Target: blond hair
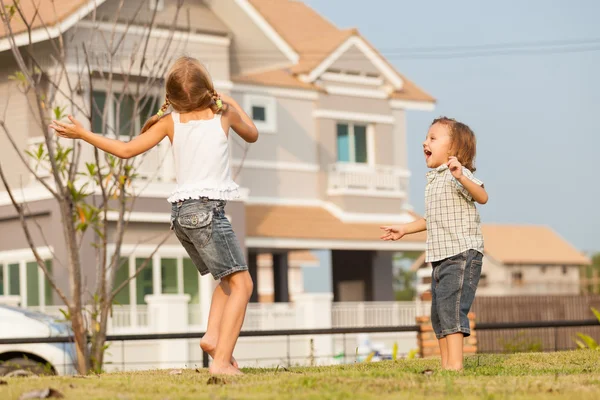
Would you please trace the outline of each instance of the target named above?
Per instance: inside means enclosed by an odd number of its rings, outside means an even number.
[[[210,108],[216,113],[222,111],[223,105],[219,95],[214,88],[213,83],[208,72],[198,60],[190,57],[181,57],[175,61],[168,72],[165,84],[166,97],[164,102],[157,113],[150,118],[144,125],[141,131],[142,134],[159,121],[170,106],[177,112],[183,113]]]
[[[466,124],[459,122],[454,119],[446,117],[440,117],[433,120],[431,125],[440,124],[448,127],[451,139],[451,144],[450,155],[455,156],[463,166],[472,172],[476,170],[474,163],[476,154],[476,140],[474,132]]]

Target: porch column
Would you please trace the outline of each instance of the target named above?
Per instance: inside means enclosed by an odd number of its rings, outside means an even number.
[[[258,261],[257,263],[258,254],[254,252],[248,252],[248,267],[251,278],[254,284],[252,293],[250,298],[250,302],[254,302],[254,303],[258,302]]]
[[[187,294],[174,294],[170,295],[146,295],[145,299],[148,305],[149,325],[152,333],[179,333],[187,331],[188,327],[188,304],[191,297]],[[189,359],[189,344],[187,340],[183,339],[181,340],[162,340],[158,341],[157,363],[156,368],[183,368]]]
[[[273,274],[274,296],[274,302],[289,302],[288,270],[288,255],[287,251],[282,253],[273,253]]]

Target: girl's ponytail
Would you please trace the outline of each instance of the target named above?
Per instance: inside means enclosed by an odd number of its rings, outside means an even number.
[[[141,134],[145,133],[148,130],[155,124],[160,120],[168,108],[170,104],[170,100],[166,97],[164,102],[157,113],[150,117],[148,120],[144,125],[140,133]]]
[[[216,109],[216,113],[222,112],[224,109],[224,105],[220,96],[216,90],[212,89],[213,90],[209,90],[209,92],[215,105]]]

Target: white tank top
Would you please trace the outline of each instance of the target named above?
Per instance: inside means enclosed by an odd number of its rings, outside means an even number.
[[[212,120],[193,120],[185,123],[181,123],[179,113],[173,111],[171,115],[174,123],[174,133],[172,145],[172,150],[174,159],[177,185],[176,189],[167,200],[172,203],[189,199],[198,199],[204,197],[216,200],[231,200],[239,197],[238,185],[232,180],[229,163],[229,157],[228,138],[221,125],[221,115],[217,114]]]

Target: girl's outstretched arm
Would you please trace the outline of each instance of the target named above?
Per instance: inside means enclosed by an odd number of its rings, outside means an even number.
[[[226,116],[232,129],[244,140],[249,143],[255,143],[258,139],[259,133],[253,121],[234,99],[226,95],[221,95],[221,99],[230,106],[225,112],[225,116]]]
[[[80,122],[70,115],[68,117],[72,124],[54,120],[50,127],[55,130],[58,136],[71,139],[81,139],[100,149],[117,157],[124,159],[128,159],[143,153],[157,145],[167,135],[173,124],[171,122],[171,116],[168,115],[161,119],[142,135],[137,136],[128,142],[124,142],[93,133],[85,129]]]

